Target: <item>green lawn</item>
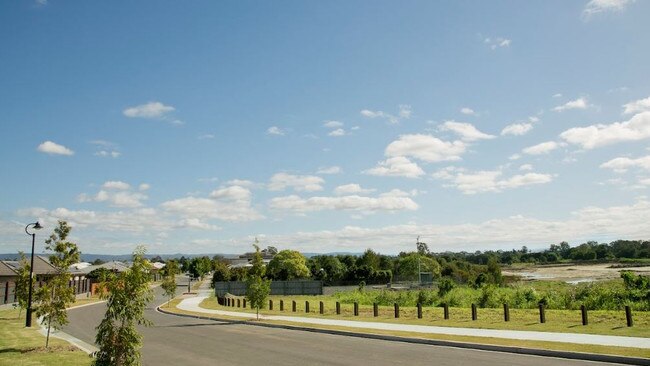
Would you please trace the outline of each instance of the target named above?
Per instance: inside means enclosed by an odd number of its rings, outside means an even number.
[[[25,311],[23,311],[20,319],[18,319],[18,310],[0,310],[0,364],[5,365],[53,365],[57,366],[64,365],[90,365],[92,360],[87,354],[79,350],[65,341],[54,338],[50,338],[50,350],[45,350],[45,337],[38,333],[38,327],[25,328]]]
[[[400,307],[400,319],[395,319],[393,306],[379,306],[379,317],[373,317],[373,310],[372,306],[359,305],[359,316],[353,316],[353,304],[341,304],[341,315],[337,315],[335,311],[336,300],[328,296],[294,296],[290,297],[272,296],[268,298],[274,302],[274,311],[265,309],[260,313],[272,315],[294,315],[299,316],[333,318],[348,320],[375,321],[393,323],[474,328],[579,333],[644,337],[650,337],[650,312],[633,312],[634,327],[627,327],[624,311],[588,311],[589,325],[583,326],[581,322],[581,314],[579,310],[546,310],[546,324],[539,323],[539,313],[537,309],[510,309],[510,322],[505,322],[503,318],[503,309],[478,308],[478,320],[471,321],[471,310],[467,308],[449,308],[450,320],[443,320],[443,309],[439,307],[423,307],[423,318],[418,320],[416,307]],[[210,309],[229,309],[218,304],[215,298],[208,298],[202,302],[201,306]],[[323,315],[319,314],[319,301],[324,301],[325,311]],[[310,302],[310,313],[305,313],[305,300]],[[296,301],[297,309],[296,314],[292,312],[292,300]],[[280,311],[280,299],[284,300],[284,311]],[[235,309],[242,310],[254,313],[251,309]]]

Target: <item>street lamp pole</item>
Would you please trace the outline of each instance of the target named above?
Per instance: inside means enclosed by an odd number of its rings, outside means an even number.
[[[33,229],[38,230],[42,228],[42,227],[38,221],[37,222],[29,224],[25,227],[25,232],[32,237],[32,239],[30,269],[29,287],[28,294],[28,302],[26,314],[26,327],[32,327],[32,305],[33,283],[33,279],[34,257],[35,237],[35,233],[28,232],[28,228],[31,226]]]

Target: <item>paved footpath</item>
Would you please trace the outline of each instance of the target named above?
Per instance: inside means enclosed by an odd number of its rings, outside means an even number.
[[[610,346],[641,348],[650,349],[650,338],[568,333],[483,329],[431,326],[389,323],[342,320],[285,316],[260,315],[260,319],[269,320],[274,320],[304,324],[310,324],[380,330],[415,332],[426,334],[438,334],[526,340]],[[208,297],[208,291],[201,289],[198,296],[184,299],[176,306],[180,309],[199,313],[247,318],[254,318],[254,314],[248,313],[208,309],[200,307],[200,303]]]

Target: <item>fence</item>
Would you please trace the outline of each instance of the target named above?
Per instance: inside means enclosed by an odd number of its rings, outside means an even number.
[[[323,285],[322,281],[271,281],[271,295],[323,295]],[[242,296],[246,294],[246,283],[241,281],[231,281],[227,282],[215,282],[215,295],[218,297],[222,297],[228,294],[239,296]]]
[[[12,281],[5,281],[0,283],[0,305],[9,304],[16,302],[15,294],[15,290],[16,284]],[[75,295],[86,293],[90,291],[91,287],[91,279],[85,279],[83,280],[73,280],[69,281],[69,286],[75,290]],[[34,292],[43,285],[43,281],[34,281]]]

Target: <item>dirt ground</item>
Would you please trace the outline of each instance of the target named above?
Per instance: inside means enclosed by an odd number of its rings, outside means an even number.
[[[612,263],[604,264],[572,265],[523,266],[521,267],[514,266],[509,268],[504,268],[501,272],[505,275],[514,275],[519,276],[525,280],[546,280],[563,281],[571,283],[588,282],[619,278],[620,276],[620,271],[628,270],[639,274],[650,275],[650,266],[646,267],[638,267],[612,268]]]

